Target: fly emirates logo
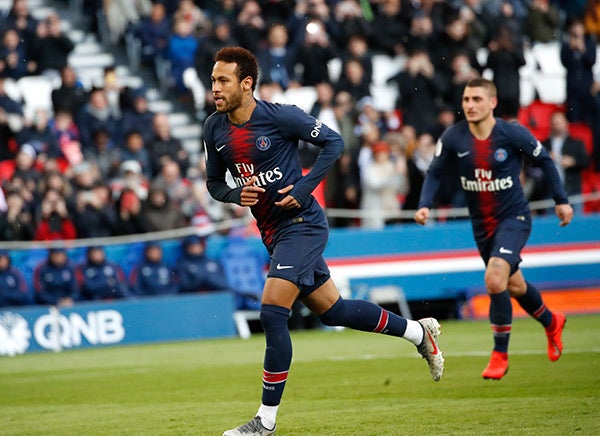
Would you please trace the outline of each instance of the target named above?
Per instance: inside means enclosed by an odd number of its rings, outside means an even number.
[[[463,176],[460,179],[463,190],[475,192],[493,192],[505,190],[512,188],[514,183],[512,177],[510,176],[504,178],[496,179],[493,178],[493,171],[479,168],[475,168],[474,172],[475,178],[474,180],[470,180]]]
[[[233,176],[236,186],[240,187],[245,185],[245,183],[253,177],[257,177],[257,179],[253,186],[265,186],[275,182],[283,178],[283,174],[279,166],[273,169],[255,174],[255,169],[254,164],[240,163],[236,163],[235,166],[238,172],[239,176]]]

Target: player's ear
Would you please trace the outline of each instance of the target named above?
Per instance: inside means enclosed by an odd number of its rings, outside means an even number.
[[[242,89],[245,91],[251,90],[252,89],[253,79],[249,76],[248,76],[242,80]]]

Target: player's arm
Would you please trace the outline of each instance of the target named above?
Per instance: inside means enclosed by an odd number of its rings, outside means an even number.
[[[526,139],[523,143],[522,149],[542,170],[550,187],[551,193],[556,205],[555,212],[560,221],[560,226],[565,226],[571,222],[573,215],[573,211],[569,203],[568,197],[561,180],[555,165],[553,161],[545,147],[527,131],[523,128]]]
[[[280,124],[282,131],[287,137],[299,139],[309,142],[317,146],[321,149],[317,158],[311,170],[306,174],[289,190],[289,194],[296,200],[299,205],[303,205],[316,187],[323,179],[329,170],[341,155],[344,147],[344,143],[342,137],[323,123],[295,106],[285,106],[285,109],[280,112]]]
[[[437,141],[434,158],[427,172],[421,191],[417,210],[413,218],[418,224],[425,225],[430,215],[430,211],[433,206],[434,200],[440,185],[444,168],[449,157],[449,154],[446,147],[444,147],[444,136]]]

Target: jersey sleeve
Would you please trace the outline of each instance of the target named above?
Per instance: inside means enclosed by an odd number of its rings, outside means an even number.
[[[519,144],[524,154],[531,158],[535,165],[541,168],[545,175],[552,193],[552,196],[556,204],[568,204],[568,197],[555,165],[548,151],[524,126],[517,125],[518,132]]]
[[[312,192],[341,155],[344,147],[343,139],[339,134],[317,119],[306,113],[296,106],[284,105],[278,115],[282,133],[291,139],[302,140],[313,144],[321,148],[313,167],[294,186],[290,193],[302,206],[306,201]]]
[[[207,189],[210,194],[215,200],[226,203],[235,203],[239,205],[241,202],[241,195],[242,187],[233,188],[228,185],[226,181],[226,173],[227,169],[224,161],[216,150],[212,133],[215,117],[208,117],[205,122],[201,139],[204,146],[205,152],[207,183],[206,181]]]
[[[439,188],[444,170],[450,157],[450,154],[445,144],[448,135],[444,134],[437,140],[434,158],[427,172],[422,188],[418,205],[418,208],[426,207],[431,209],[433,206],[435,197]]]

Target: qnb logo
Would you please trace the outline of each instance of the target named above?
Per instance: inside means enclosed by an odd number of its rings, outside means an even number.
[[[0,317],[0,356],[13,356],[24,353],[29,347],[29,340],[31,337],[31,332],[29,329],[27,321],[20,315],[12,312],[5,312]]]
[[[320,120],[316,120],[316,122],[310,133],[310,135],[313,139],[314,138],[318,137],[322,128],[323,124]]]
[[[37,319],[34,326],[34,338],[42,348],[56,350],[81,346],[83,338],[91,345],[120,343],[125,336],[125,332],[122,315],[116,309],[87,312],[85,320],[79,313],[72,313],[67,316],[54,311]]]
[[[507,190],[513,187],[514,183],[512,177],[510,176],[503,178],[492,178],[492,171],[483,169],[475,169],[475,180],[470,180],[463,176],[460,177],[462,189],[466,191],[477,192],[494,192]]]
[[[275,182],[283,178],[283,174],[279,166],[271,170],[255,173],[255,168],[253,164],[239,163],[235,165],[240,175],[232,177],[237,187],[244,186],[247,181],[254,177],[258,178],[254,184],[256,186],[265,186]],[[250,174],[247,176],[244,174]]]

